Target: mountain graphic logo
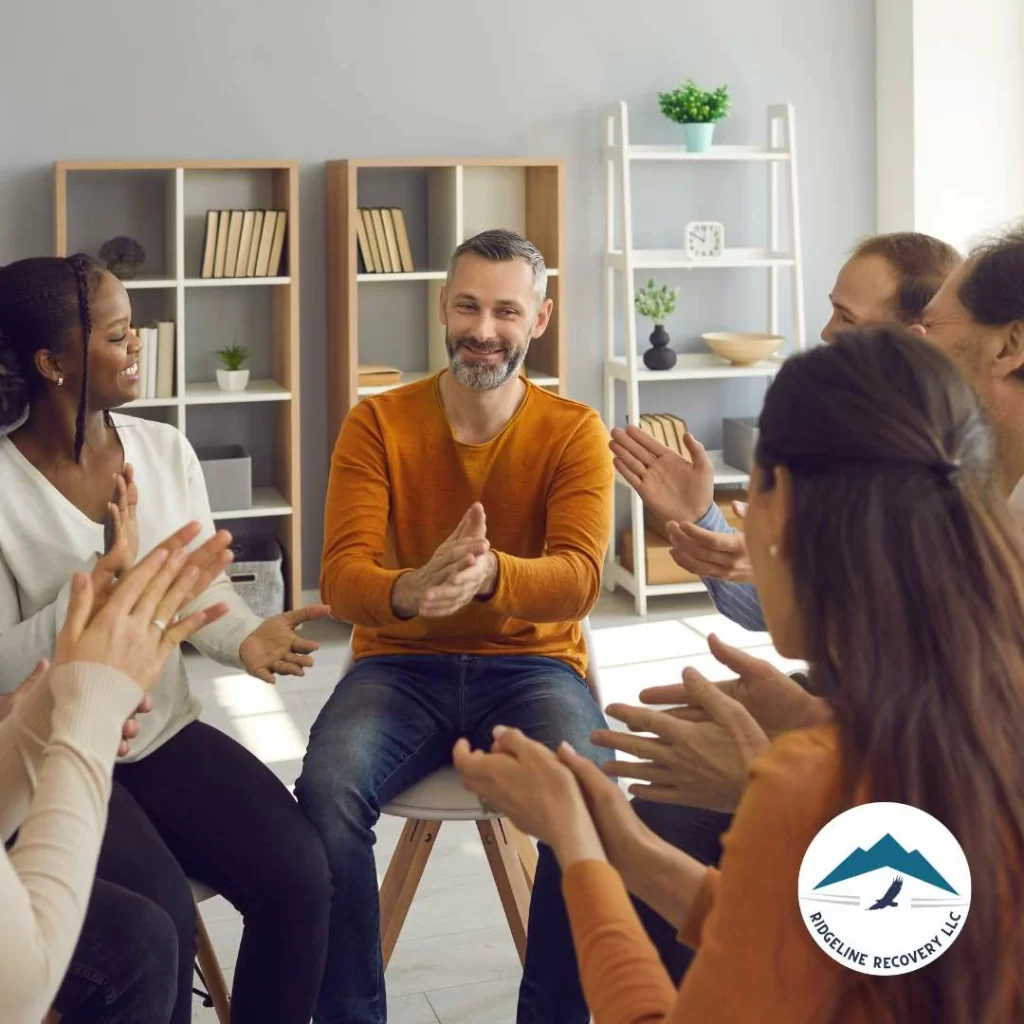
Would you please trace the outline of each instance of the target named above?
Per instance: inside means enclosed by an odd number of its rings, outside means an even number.
[[[971,871],[961,844],[943,823],[923,809],[899,802],[876,801],[859,804],[839,812],[819,828],[801,860],[797,881],[797,896],[801,918],[815,944],[833,961],[858,973],[879,976],[901,975],[920,969],[944,954],[962,933],[970,908],[972,890]]]
[[[852,852],[819,882],[814,888],[816,890],[884,868],[889,868],[900,875],[912,877],[955,895],[959,895],[955,889],[918,850],[908,851],[888,832],[869,849],[859,847]]]

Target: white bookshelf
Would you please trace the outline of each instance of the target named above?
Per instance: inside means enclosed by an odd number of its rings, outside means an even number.
[[[123,406],[121,411],[170,423],[186,434],[194,445],[240,444],[253,455],[252,507],[216,512],[215,519],[241,537],[251,532],[274,532],[285,554],[287,601],[290,607],[301,598],[302,578],[298,326],[298,164],[294,161],[67,161],[56,164],[56,250],[59,255],[81,250],[96,255],[103,240],[122,233],[138,239],[148,254],[142,275],[123,282],[130,295],[136,325],[157,319],[175,322],[173,397],[141,399]],[[288,211],[287,232],[280,277],[199,278],[207,215],[210,209],[275,209]],[[245,344],[252,352],[250,384],[244,392],[221,392],[216,379],[216,349],[235,343]]]
[[[691,153],[682,145],[636,145],[630,141],[628,104],[620,101],[607,115],[603,153],[606,169],[605,289],[606,295],[604,382],[605,386],[605,421],[610,430],[616,423],[616,389],[624,385],[627,422],[640,423],[641,387],[654,383],[687,382],[695,386],[721,386],[729,382],[755,378],[771,379],[782,364],[778,356],[749,366],[734,366],[710,352],[679,353],[673,369],[652,372],[642,363],[635,310],[636,271],[696,272],[757,270],[768,273],[766,333],[779,334],[779,292],[782,273],[788,274],[792,303],[793,334],[788,343],[789,352],[803,349],[805,342],[794,107],[787,105],[768,106],[766,145],[714,145],[707,152]],[[649,249],[634,245],[632,165],[647,162],[694,164],[744,162],[763,166],[767,172],[768,228],[764,246],[726,248],[721,258],[689,259],[683,249]],[[647,583],[644,511],[641,498],[618,477],[615,507],[623,496],[628,504],[634,572],[626,571],[619,558],[617,528],[608,551],[604,580],[608,590],[620,586],[633,595],[637,614],[645,616],[649,597],[702,592],[702,582],[653,585]],[[722,451],[710,451],[717,487],[746,487],[748,474],[725,464]],[[783,198],[788,216],[783,226]]]

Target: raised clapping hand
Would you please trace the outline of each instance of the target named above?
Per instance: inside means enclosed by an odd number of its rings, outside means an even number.
[[[405,573],[395,582],[392,592],[392,607],[400,618],[406,619],[418,616],[437,618],[453,615],[475,598],[492,592],[496,579],[497,563],[486,536],[486,516],[481,503],[474,503],[467,511],[452,534],[438,547],[428,562],[419,569]]]
[[[610,445],[616,469],[641,498],[645,506],[665,521],[693,522],[703,517],[711,505],[714,495],[714,468],[703,446],[687,431],[684,440],[692,462],[632,424],[625,429],[612,428]]]

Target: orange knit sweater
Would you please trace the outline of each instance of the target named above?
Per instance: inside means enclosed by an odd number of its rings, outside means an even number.
[[[752,766],[750,780],[731,827],[723,838],[720,870],[708,868],[702,888],[680,933],[680,940],[698,951],[677,993],[627,896],[620,876],[607,863],[590,861],[570,865],[563,882],[586,995],[597,1024],[737,1024],[742,1021],[770,1024],[895,1024],[881,1001],[879,979],[857,974],[828,957],[813,941],[800,917],[797,880],[802,857],[818,831],[839,811],[839,765],[835,733],[827,726],[785,734]]]
[[[602,563],[610,536],[613,471],[607,433],[595,410],[530,384],[516,413],[499,434],[483,445],[456,442],[444,413],[435,376],[362,401],[347,415],[334,450],[326,505],[321,594],[337,619],[354,623],[353,656],[418,653],[537,655],[562,659],[584,675],[587,659],[579,625],[599,597]],[[390,605],[391,590],[401,571],[424,565],[474,501],[482,501],[487,517],[487,536],[498,560],[497,590],[487,601],[475,601],[454,616],[438,620],[398,620]]]

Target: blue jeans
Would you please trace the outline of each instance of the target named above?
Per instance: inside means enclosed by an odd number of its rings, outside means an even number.
[[[585,681],[566,664],[547,658],[524,656],[407,655],[363,658],[342,678],[314,724],[295,794],[323,838],[334,885],[326,970],[315,1014],[316,1024],[386,1024],[386,1000],[379,932],[379,904],[373,848],[380,808],[434,770],[451,763],[451,749],[459,736],[467,736],[474,748],[489,748],[494,725],[514,726],[552,748],[564,739],[599,764],[611,756],[590,743],[591,730],[606,727],[604,718]],[[541,845],[528,925],[528,950],[519,1000],[517,1024],[586,1024],[589,1020],[561,889],[560,871],[551,849]]]

